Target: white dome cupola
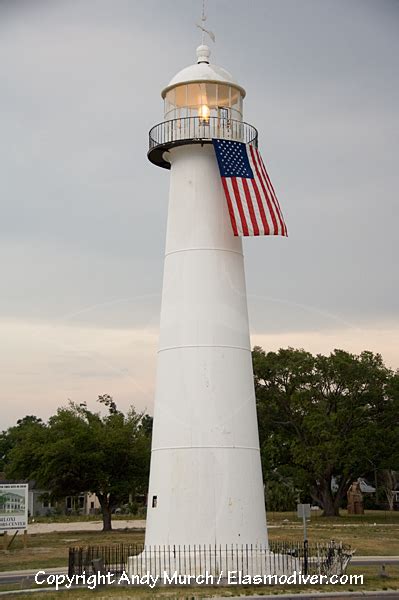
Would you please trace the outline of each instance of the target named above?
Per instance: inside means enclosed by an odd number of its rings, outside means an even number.
[[[228,112],[228,117],[237,120],[242,120],[242,101],[245,96],[245,90],[236,82],[228,71],[210,62],[210,50],[207,45],[202,45],[197,48],[197,63],[184,68],[176,74],[162,92],[162,96],[165,101],[165,120],[170,119],[197,116],[212,116],[216,117],[225,116]]]

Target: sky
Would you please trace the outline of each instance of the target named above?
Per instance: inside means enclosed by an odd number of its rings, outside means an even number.
[[[30,413],[46,419],[69,400],[83,402],[95,409],[98,394],[110,393],[123,411],[132,405],[152,413],[160,310],[169,174],[146,159],[149,129],[164,118],[160,93],[177,71],[194,62],[200,35],[195,25],[201,14],[201,0],[13,0],[0,0],[0,379],[2,386],[1,430]],[[210,59],[230,71],[247,92],[243,118],[258,129],[260,149],[277,192],[289,231],[289,239],[270,237],[244,240],[251,342],[269,350],[290,346],[326,354],[339,347],[357,354],[366,349],[381,353],[388,367],[399,369],[398,169],[399,123],[399,2],[395,0],[209,0],[207,26],[217,35]]]

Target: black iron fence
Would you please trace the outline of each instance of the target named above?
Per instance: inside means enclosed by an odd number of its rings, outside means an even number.
[[[165,572],[172,573],[177,572],[181,575],[201,575],[206,572],[216,574],[222,572],[237,571],[244,575],[267,574],[289,574],[300,571],[304,574],[340,575],[344,573],[352,555],[350,547],[333,541],[328,543],[318,544],[309,544],[302,542],[270,542],[268,547],[251,545],[214,546],[206,545],[180,546],[145,546],[141,544],[118,544],[106,546],[70,547],[69,552],[69,576],[100,572],[104,573],[111,572],[116,575],[126,572],[130,575],[143,575],[149,572],[157,576]]]
[[[258,131],[251,125],[241,121],[219,117],[210,117],[206,118],[196,117],[185,117],[162,122],[154,126],[149,133],[149,152],[158,146],[171,145],[177,145],[185,141],[194,140],[210,140],[214,138],[226,139],[243,142],[257,146],[258,142]]]

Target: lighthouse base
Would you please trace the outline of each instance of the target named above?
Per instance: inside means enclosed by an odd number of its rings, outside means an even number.
[[[157,579],[157,583],[169,585],[207,585],[244,584],[248,582],[245,578],[251,578],[278,575],[289,575],[300,569],[300,563],[297,558],[289,554],[274,553],[266,546],[239,545],[231,546],[210,546],[146,546],[139,555],[128,557],[128,574],[130,579],[149,575]]]

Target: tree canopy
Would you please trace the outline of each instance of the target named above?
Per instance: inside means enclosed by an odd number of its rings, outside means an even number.
[[[359,477],[373,474],[392,508],[393,504],[392,490],[398,481],[399,463],[399,375],[386,367],[380,355],[365,351],[358,356],[338,349],[326,357],[291,348],[266,353],[261,347],[254,347],[253,360],[262,463],[267,490],[267,498],[282,510],[290,508],[300,496],[301,501],[311,498],[323,508],[325,516],[337,515],[351,483]],[[56,412],[46,423],[31,414],[0,435],[0,467],[10,478],[33,479],[56,499],[91,491],[97,495],[102,509],[104,529],[111,529],[111,512],[131,494],[145,494],[147,490],[150,458],[152,418],[131,408],[126,415],[121,412],[110,395],[98,396],[98,401],[106,410],[106,415],[89,410],[86,404],[70,403]]]
[[[102,509],[104,531],[111,529],[111,514],[113,509],[126,499],[129,493],[146,493],[149,469],[151,434],[151,417],[137,412],[132,408],[125,416],[118,408],[110,395],[99,396],[98,401],[107,408],[107,413],[104,417],[98,412],[91,412],[85,403],[77,405],[71,401],[67,407],[60,408],[55,415],[51,417],[46,425],[41,422],[29,423],[25,422],[11,429],[10,436],[19,438],[9,451],[5,468],[7,476],[12,477],[35,479],[41,486],[49,490],[55,499],[90,491],[97,495]]]
[[[36,454],[37,447],[41,445],[44,440],[46,429],[45,425],[41,419],[33,415],[28,415],[23,418],[18,420],[15,426],[11,427],[7,430],[0,433],[0,471],[5,472],[9,471],[9,465],[11,458],[11,453],[14,448],[19,448],[20,461],[23,462],[25,456],[25,462],[30,462],[30,469],[35,470],[36,466],[34,457]],[[23,477],[21,474],[16,477]]]
[[[306,351],[289,348],[266,353],[259,346],[253,349],[253,360],[262,460],[265,481],[290,482],[291,487],[305,495],[309,494],[323,509],[325,515],[338,515],[340,506],[353,480],[370,472],[374,468],[384,469],[393,468],[394,456],[398,456],[399,432],[399,375],[386,368],[380,355],[366,351],[357,356],[341,350],[336,350],[328,356],[319,355],[315,356]]]

